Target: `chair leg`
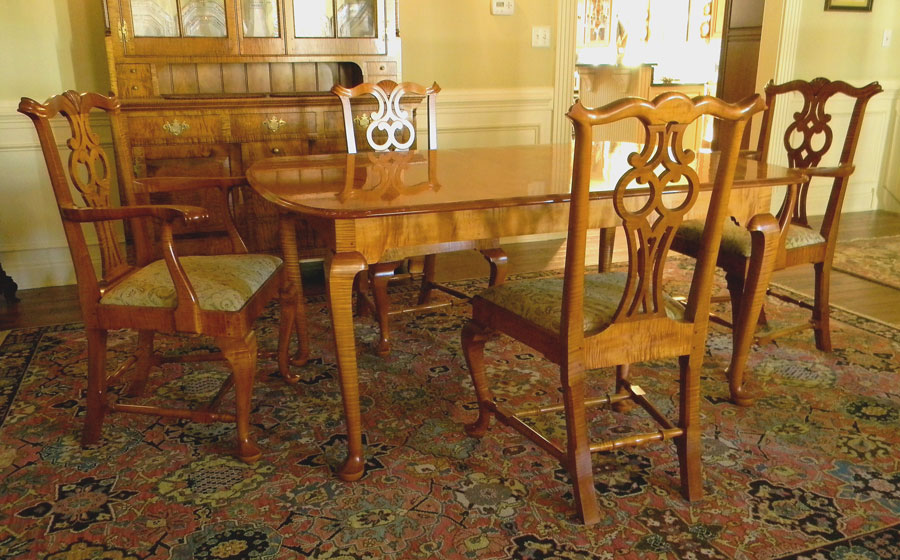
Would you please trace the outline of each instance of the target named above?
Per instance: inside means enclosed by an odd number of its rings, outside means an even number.
[[[354,314],[358,317],[364,317],[370,310],[369,306],[366,303],[366,298],[365,294],[370,291],[370,286],[368,276],[368,274],[358,274],[354,280],[353,291],[356,295]]]
[[[465,430],[468,435],[479,438],[485,434],[490,425],[492,414],[490,407],[493,399],[485,374],[484,359],[484,348],[488,335],[484,328],[473,321],[469,321],[462,329],[461,338],[461,345],[474,387],[479,409],[478,418],[473,422],[465,425]]]
[[[618,395],[626,393],[625,385],[629,380],[629,364],[625,364],[616,366],[616,394]],[[635,407],[635,403],[630,400],[623,400],[612,403],[612,409],[617,412],[623,413],[628,411]]]
[[[740,323],[741,304],[744,290],[744,276],[728,271],[725,276],[727,288],[730,296],[732,320],[732,327]]]
[[[144,395],[145,390],[149,375],[150,370],[155,361],[153,353],[153,347],[155,331],[138,331],[137,354],[137,360],[135,367],[132,381],[128,384],[127,395],[131,397],[139,397]]]
[[[505,252],[501,248],[481,249],[482,256],[488,261],[490,268],[489,285],[492,286],[503,284],[506,278],[508,271],[508,258]]]
[[[87,329],[88,359],[87,388],[86,403],[87,411],[82,436],[82,445],[92,445],[99,442],[104,418],[107,411],[106,395],[107,381],[106,363],[107,341],[107,331],[102,329]]]
[[[693,356],[683,356],[679,357],[680,375],[680,396],[679,425],[685,432],[675,440],[679,460],[682,490],[683,496],[690,501],[698,500],[703,497],[701,462],[701,431],[699,409],[700,394],[699,385],[700,370],[704,348],[700,348]]]
[[[418,301],[418,305],[424,305],[429,301],[434,285],[434,281],[436,261],[436,254],[429,254],[424,257],[423,274]]]
[[[289,382],[295,381],[296,377],[290,371],[290,365],[301,366],[309,359],[309,345],[301,273],[297,243],[297,219],[287,213],[279,213],[279,235],[285,264],[282,271],[280,298],[280,313],[278,359],[279,369],[283,378]],[[293,358],[289,358],[290,337],[292,327],[297,334],[297,351]]]
[[[250,331],[243,337],[218,337],[216,341],[222,350],[224,356],[232,368],[235,392],[235,418],[237,434],[237,458],[246,463],[252,463],[258,460],[261,454],[250,433],[250,416],[253,384],[256,372],[257,352],[257,340],[254,332]]]
[[[830,263],[817,263],[814,265],[815,275],[815,296],[813,315],[813,324],[814,328],[816,345],[819,350],[826,352],[832,352],[832,344],[830,334],[830,310],[829,306],[830,292],[830,271],[831,267]]]
[[[390,352],[390,344],[389,319],[390,303],[388,295],[388,284],[394,273],[397,263],[378,263],[369,267],[370,279],[370,284],[374,301],[376,317],[379,324],[380,338],[375,352],[380,356],[387,356]]]
[[[599,519],[599,514],[594,483],[584,399],[584,370],[582,364],[562,364],[561,369],[561,379],[566,421],[567,439],[566,451],[567,457],[567,469],[573,481],[576,510],[585,525],[596,523]]]
[[[739,406],[751,406],[756,398],[745,389],[744,380],[747,358],[752,345],[760,314],[774,266],[779,234],[779,226],[774,217],[767,214],[753,216],[748,226],[752,242],[751,254],[746,270],[746,275],[736,308],[734,305],[735,292],[731,289],[732,279],[728,279],[729,289],[732,293],[733,311],[732,351],[731,360],[726,373],[729,381],[731,400]]]

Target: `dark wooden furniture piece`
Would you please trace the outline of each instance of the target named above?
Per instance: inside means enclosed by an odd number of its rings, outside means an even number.
[[[745,390],[743,365],[753,339],[761,308],[748,308],[746,301],[752,299],[761,303],[763,298],[746,293],[766,290],[768,281],[759,282],[757,276],[763,269],[764,253],[774,250],[777,254],[773,264],[776,270],[811,263],[815,274],[815,302],[812,309],[812,319],[807,323],[770,333],[759,339],[760,343],[806,328],[814,328],[817,347],[824,351],[831,351],[829,316],[829,289],[831,265],[837,239],[843,201],[854,166],[853,162],[868,101],[883,89],[876,81],[859,89],[841,81],[817,78],[809,82],[798,80],[779,85],[770,82],[765,88],[767,109],[764,114],[757,152],[751,156],[763,163],[768,159],[771,147],[773,116],[779,102],[786,102],[794,94],[801,95],[804,103],[782,135],[777,135],[787,153],[789,166],[801,171],[806,179],[788,188],[778,214],[779,231],[770,250],[763,243],[752,239],[748,230],[731,221],[727,222],[717,265],[724,269],[732,306],[732,323],[735,334],[732,361],[728,373],[732,399],[736,404],[751,405],[755,397]],[[855,101],[837,165],[833,167],[819,167],[834,144],[834,134],[827,102],[845,96]],[[825,214],[820,227],[813,229],[808,222],[807,202],[811,181],[831,181],[831,189]],[[705,226],[697,221],[688,221],[679,229],[672,246],[674,251],[693,256],[698,254],[698,242]]]
[[[16,292],[18,288],[17,284],[14,281],[3,269],[0,263],[0,293],[1,291],[7,304],[13,304],[18,302],[19,300],[16,296]]]
[[[719,59],[716,95],[727,101],[737,101],[757,91],[756,81],[762,31],[765,0],[719,0],[725,3]],[[713,137],[713,148],[717,150],[718,130],[723,124],[719,121],[716,125],[716,132]],[[748,147],[750,134],[747,128],[742,143],[742,147]]]
[[[400,83],[386,80],[375,84],[364,83],[350,89],[337,85],[331,90],[341,101],[348,154],[355,154],[360,149],[380,152],[393,150],[404,152],[416,146],[417,138],[413,116],[416,109],[404,101],[419,95],[424,100],[427,118],[427,150],[437,150],[436,97],[441,88],[435,83],[428,87],[410,82]],[[380,338],[376,351],[380,355],[387,355],[390,350],[389,318],[396,315],[444,306],[450,303],[429,303],[431,292],[436,289],[468,302],[469,295],[434,281],[436,253],[430,253],[424,257],[421,287],[417,306],[392,310],[388,294],[388,283],[395,279],[402,262],[380,262],[368,267],[368,281],[374,301],[369,300],[362,289],[358,295],[358,311],[372,310],[379,322]],[[481,242],[474,241],[447,246],[448,250],[480,249],[490,265],[490,285],[502,283],[506,276],[507,258],[495,241]],[[354,120],[351,99],[372,98],[377,102],[375,111],[361,115]],[[357,138],[356,127],[363,133]]]
[[[575,126],[575,147],[565,269],[563,278],[540,278],[511,282],[489,289],[473,298],[473,317],[462,331],[462,345],[479,404],[478,420],[466,426],[467,434],[483,437],[493,416],[520,432],[559,461],[572,479],[578,516],[587,524],[599,521],[590,454],[656,441],[674,440],[680,461],[682,494],[691,501],[702,497],[699,401],[700,397],[700,371],[705,351],[712,277],[738,158],[741,133],[752,115],[765,107],[759,95],[738,104],[727,104],[713,97],[690,98],[674,93],[662,95],[650,102],[632,97],[590,110],[577,102],[567,114]],[[628,244],[628,271],[585,274],[586,234],[589,222],[592,166],[596,160],[591,141],[595,128],[624,121],[638,121],[644,130],[644,144],[630,156],[615,185],[612,202]],[[674,232],[700,196],[701,180],[692,164],[696,153],[682,148],[684,129],[703,114],[734,123],[732,137],[723,141],[724,150],[718,164],[705,223],[707,227],[691,283],[687,307],[682,311],[664,292],[666,258]],[[485,374],[484,345],[496,330],[530,346],[560,367],[561,403],[543,403],[525,411],[513,411],[493,397]],[[645,392],[628,378],[628,364],[674,356],[680,363],[678,420],[670,420],[645,398]],[[639,404],[661,426],[658,431],[632,434],[591,445],[585,408],[602,404],[624,405]],[[616,368],[614,395],[597,398],[586,396],[587,371],[612,366]],[[565,442],[557,442],[542,434],[528,418],[561,411],[565,417]],[[680,195],[665,197],[665,193],[675,191]]]
[[[348,456],[338,472],[343,480],[355,480],[362,476],[365,462],[362,447],[356,342],[354,335],[352,296],[355,277],[371,265],[434,252],[437,247],[477,240],[499,239],[508,236],[565,232],[568,222],[568,205],[571,189],[572,145],[558,144],[355,154],[303,156],[267,159],[254,163],[246,176],[257,193],[280,207],[285,217],[300,216],[321,231],[328,244],[325,271],[348,437]],[[621,225],[612,207],[613,180],[620,176],[635,145],[621,143],[597,143],[597,163],[592,170],[589,227],[598,228]],[[798,173],[780,167],[743,159],[738,162],[734,187],[769,187],[797,182]],[[718,159],[717,154],[699,153],[692,165],[697,170],[701,189],[710,190]],[[285,244],[284,259],[289,273],[297,268],[297,249]],[[403,174],[389,172],[399,166],[405,170]],[[693,211],[705,215],[700,202]]]
[[[395,0],[317,0],[174,0],[167,2],[104,0],[106,23],[106,46],[112,90],[121,100],[123,132],[131,148],[135,176],[241,176],[253,161],[272,156],[341,152],[344,137],[340,108],[329,91],[334,84],[349,86],[386,79],[398,79],[400,72],[400,41]],[[175,226],[179,249],[186,254],[229,253],[230,245],[218,202],[201,194],[192,198],[171,193],[155,197],[159,203],[197,204],[210,210],[211,218],[204,223]],[[277,211],[246,189],[236,189],[230,204],[237,225],[251,251],[278,252]],[[315,230],[301,227],[298,242],[305,257],[321,256],[323,243]]]
[[[256,369],[257,343],[252,324],[266,304],[279,294],[282,284],[282,260],[272,255],[248,253],[234,226],[227,222],[233,255],[178,257],[173,244],[172,223],[201,222],[208,216],[205,209],[189,206],[148,205],[151,192],[209,189],[222,201],[235,182],[227,179],[176,179],[135,181],[127,165],[117,165],[119,185],[127,197],[127,206],[113,207],[110,203],[111,164],[91,126],[90,114],[95,108],[109,113],[118,153],[128,152],[120,133],[122,116],[117,98],[68,91],[42,104],[23,97],[17,110],[31,118],[37,130],[75,268],[79,299],[88,340],[87,407],[82,443],[86,445],[98,443],[104,418],[108,412],[126,412],[183,418],[201,422],[234,421],[237,429],[237,458],[253,463],[261,456],[250,430],[251,394]],[[209,404],[195,409],[175,409],[111,399],[107,386],[132,369],[134,376],[128,387],[128,396],[142,396],[151,368],[167,361],[194,360],[227,359],[233,372]],[[153,352],[153,340],[155,333],[196,333],[211,336],[222,352],[211,355],[165,358]],[[108,376],[106,364],[107,331],[114,329],[132,329],[138,332],[136,354]],[[118,245],[115,222],[129,221],[135,246],[136,265],[127,264]],[[67,166],[61,162],[51,120],[59,114],[67,119],[72,134],[66,143],[70,152]],[[295,291],[281,291],[282,301],[289,304],[283,311],[279,343],[287,345],[286,326],[293,325],[298,303]],[[102,259],[102,275],[97,278],[82,224],[94,224]],[[218,405],[232,385],[235,393],[235,413],[218,412]],[[161,250],[151,246],[152,235],[148,230],[149,221],[160,232]],[[75,203],[69,184],[79,192],[83,201]]]

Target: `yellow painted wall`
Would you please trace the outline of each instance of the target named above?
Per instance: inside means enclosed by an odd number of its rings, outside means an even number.
[[[3,3],[4,14],[0,21],[0,73],[0,99],[15,99],[26,96],[42,100],[65,89],[90,90],[105,92],[109,90],[103,35],[103,20],[100,0],[8,0]]]
[[[407,80],[426,82],[436,81],[444,88],[467,89],[553,86],[554,48],[531,48],[531,29],[534,24],[551,26],[551,44],[555,43],[556,0],[517,0],[513,16],[491,16],[489,0],[400,0],[403,77]],[[42,99],[66,89],[89,90],[107,92],[109,88],[103,39],[103,18],[100,0],[8,0],[3,3],[4,15],[0,20],[0,70],[5,79],[0,82],[0,99],[15,99],[26,96]]]
[[[482,88],[553,87],[555,48],[532,48],[531,43],[531,28],[535,25],[551,26],[551,45],[555,44],[557,0],[516,0],[514,16],[491,16],[489,0],[400,0],[400,22],[402,42],[402,72],[404,80],[424,82],[436,81],[444,88],[465,89]]]
[[[900,11],[900,0],[874,0],[872,12],[824,11],[822,0],[803,0],[795,70],[796,78],[809,79],[819,76],[843,80],[859,85],[860,80],[866,82],[873,80],[886,81],[900,78]],[[881,47],[883,31],[887,28],[893,29],[894,37],[890,47]]]

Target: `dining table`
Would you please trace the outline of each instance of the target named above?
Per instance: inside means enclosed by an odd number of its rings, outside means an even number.
[[[347,456],[338,469],[338,477],[349,482],[364,474],[357,352],[353,316],[353,290],[356,276],[375,263],[396,261],[420,255],[445,252],[472,242],[567,231],[573,155],[573,143],[549,144],[271,157],[254,162],[246,174],[252,190],[278,207],[282,249],[288,278],[286,293],[294,293],[297,321],[304,321],[302,290],[295,228],[300,224],[314,230],[326,249],[324,268],[347,435]],[[621,225],[611,202],[616,181],[629,169],[628,156],[640,148],[634,143],[596,141],[592,151],[590,228],[607,229]],[[741,308],[742,325],[735,325],[733,359],[728,369],[732,389],[742,387],[744,366],[775,259],[775,235],[766,237],[761,268],[748,276]],[[736,170],[731,200],[743,189],[764,189],[796,183],[804,179],[800,171],[741,157]],[[716,151],[698,151],[693,163],[704,191],[712,190],[718,158]],[[278,350],[279,369],[287,377],[293,363],[285,346]],[[775,223],[766,206],[757,218]],[[667,196],[678,198],[679,191],[676,180]],[[703,198],[692,212],[703,214]],[[647,190],[634,188],[635,198]]]

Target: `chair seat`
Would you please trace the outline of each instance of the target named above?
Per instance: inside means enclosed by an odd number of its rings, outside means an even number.
[[[188,256],[179,259],[197,295],[199,307],[206,311],[239,311],[266,281],[270,279],[282,262],[280,258],[264,254],[240,254],[236,255]],[[144,307],[173,308],[177,307],[177,298],[173,282],[164,260],[157,260],[133,274],[111,289],[101,299],[101,304]]]
[[[557,334],[560,330],[563,284],[563,277],[547,277],[506,283],[488,288],[478,296],[501,308],[505,309],[542,328]],[[584,314],[584,333],[592,333],[601,330],[609,325],[618,307],[624,291],[627,274],[623,272],[612,272],[585,275]],[[671,297],[666,296],[666,312],[668,317],[677,320],[683,317],[682,307]]]
[[[724,226],[720,249],[720,253],[743,256],[749,258],[751,254],[751,235],[747,229],[728,220]],[[788,229],[785,239],[785,249],[789,250],[827,242],[818,231],[809,228],[796,225],[791,225]],[[705,222],[701,220],[686,220],[675,234],[693,254],[698,254],[700,247],[700,240]]]

